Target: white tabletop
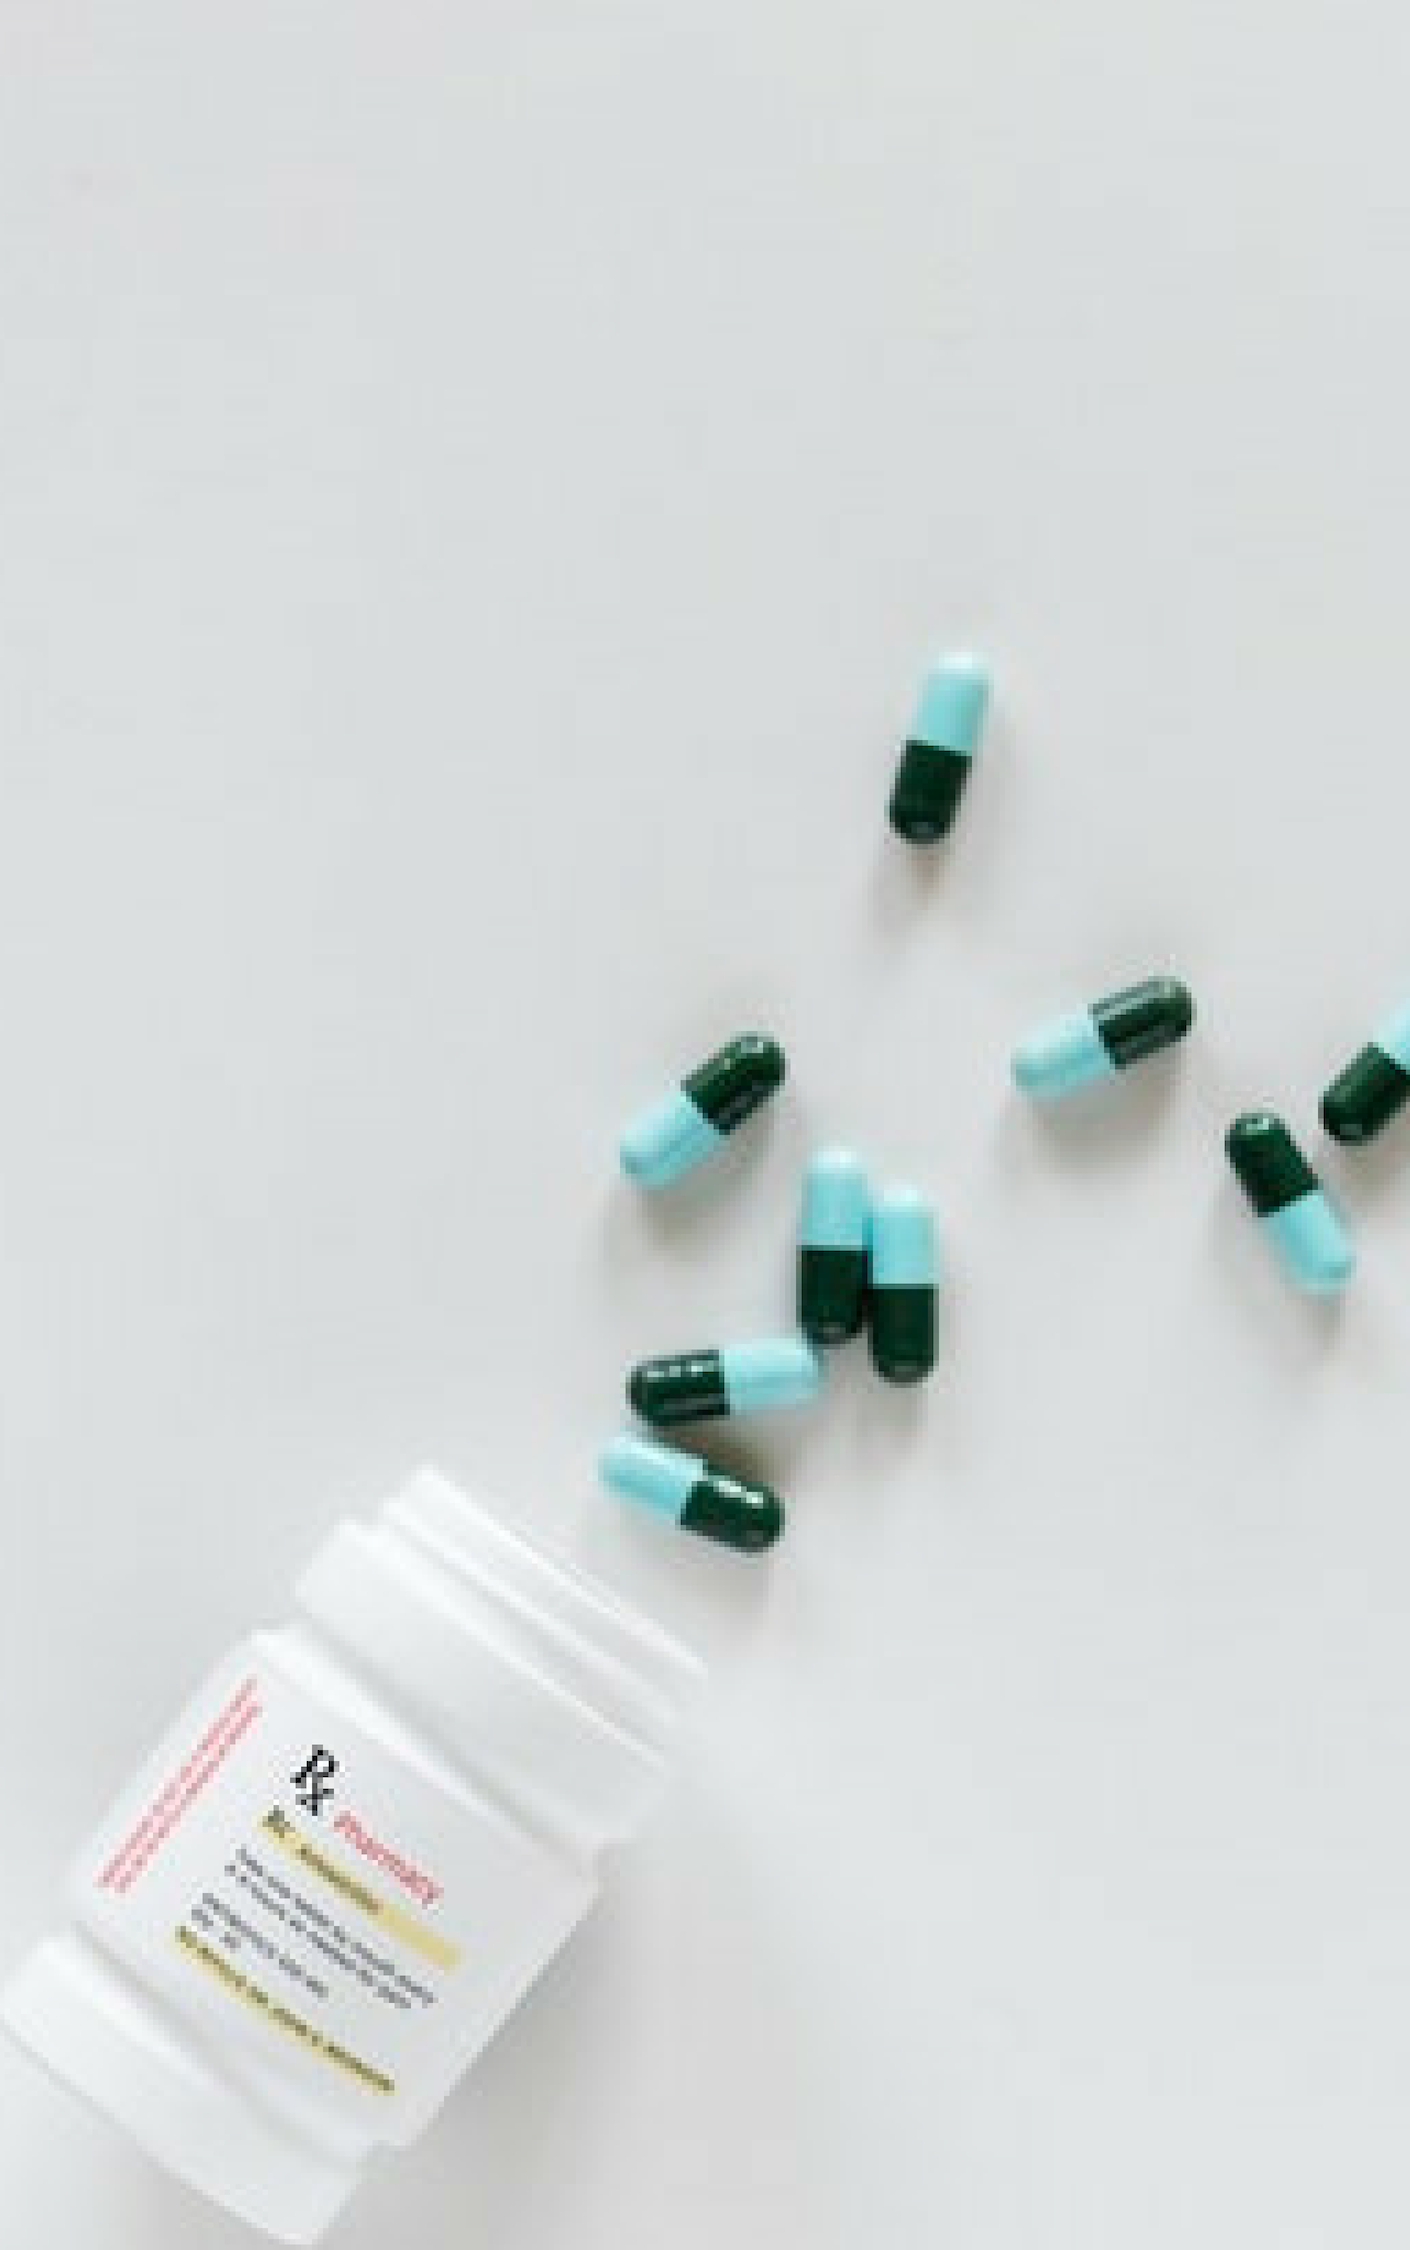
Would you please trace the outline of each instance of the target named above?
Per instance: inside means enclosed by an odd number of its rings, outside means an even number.
[[[209,1660],[249,1623],[275,1617],[311,1544],[422,1459],[511,1502],[699,1645],[715,1679],[681,1784],[594,1919],[417,2149],[370,2186],[340,2238],[349,2250],[857,2250],[1172,2250],[1403,2243],[1410,1533],[1403,1472],[1410,1281],[1410,1121],[1361,1156],[1329,1149],[1315,1126],[1320,1087],[1409,985],[1403,725],[1407,461],[1402,18],[1389,7],[1175,9],[728,4],[688,15],[656,7],[16,5],[0,82],[0,752],[1,1748],[5,1965],[53,1916],[67,1853]],[[632,1358],[786,1323],[799,1166],[821,1137],[934,1188],[947,1244],[941,1368],[922,1393],[887,1392],[850,1350],[817,1409],[748,1438],[790,1505],[783,1546],[754,1565],[633,1516],[593,1481]],[[4,2238],[64,2250],[233,2250],[243,2239],[5,2051],[0,2057]],[[656,1205],[615,1177],[614,1135],[630,1107],[735,1029],[782,1037],[790,1083],[712,1170]],[[1262,1100],[1284,1106],[1357,1227],[1362,1267],[1340,1313],[1296,1300],[1275,1272],[1220,1153],[1228,1118]],[[1009,1047],[1047,1013],[1158,969],[1187,977],[1200,1007],[1192,1040],[1078,1108],[1039,1117],[1008,1088]],[[994,662],[995,716],[951,842],[923,863],[885,828],[891,766],[926,656],[969,643]]]

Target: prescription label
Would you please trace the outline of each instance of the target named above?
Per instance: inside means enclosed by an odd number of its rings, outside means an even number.
[[[587,1904],[583,1881],[494,1809],[437,1782],[350,1722],[342,1710],[276,1670],[264,1652],[248,1646],[201,1690],[91,1842],[72,1878],[75,1913],[94,1938],[152,1980],[183,2014],[220,2017],[221,2032],[246,2040],[276,2066],[312,2082],[321,2095],[376,2111],[388,2140],[415,2132]]]

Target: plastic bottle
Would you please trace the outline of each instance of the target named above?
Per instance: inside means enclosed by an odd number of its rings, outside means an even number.
[[[680,1645],[426,1470],[366,1524],[343,1522],[317,1551],[296,1590],[296,1621],[243,1642],[201,1688],[79,1856],[67,1888],[67,1924],[28,1955],[0,1998],[0,2020],[43,2063],[130,2132],[157,2159],[228,2210],[287,2242],[316,2240],[349,2198],[377,2150],[411,2142],[594,1900],[603,1849],[635,1830],[664,1779],[683,1704],[701,1669]]]

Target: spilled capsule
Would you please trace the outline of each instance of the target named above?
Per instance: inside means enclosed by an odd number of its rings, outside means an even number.
[[[1355,1254],[1346,1230],[1313,1171],[1280,1117],[1267,1111],[1242,1114],[1233,1122],[1226,1137],[1226,1152],[1244,1193],[1269,1236],[1289,1277],[1305,1289],[1326,1293],[1341,1288],[1354,1270]]]
[[[646,1187],[660,1187],[678,1179],[715,1151],[729,1134],[775,1092],[784,1079],[786,1065],[782,1049],[772,1037],[748,1033],[731,1041],[630,1122],[621,1137],[619,1153],[625,1175]]]
[[[1157,976],[1052,1020],[1025,1038],[1014,1052],[1011,1069],[1018,1088],[1040,1099],[1053,1099],[1109,1076],[1181,1040],[1194,1021],[1194,1004],[1186,986],[1174,978]]]
[[[1327,1088],[1322,1098],[1320,1115],[1326,1131],[1344,1144],[1359,1144],[1375,1137],[1410,1098],[1410,1003],[1383,1022],[1372,1039]]]
[[[601,1475],[607,1488],[704,1537],[746,1552],[758,1552],[772,1545],[782,1533],[784,1517],[781,1501],[768,1488],[734,1477],[685,1452],[624,1433],[612,1440],[601,1458]]]
[[[810,1160],[804,1179],[798,1253],[798,1313],[800,1326],[813,1343],[823,1346],[840,1344],[858,1332],[865,1320],[871,1207],[869,1182],[860,1161],[846,1149],[823,1149]]]
[[[978,746],[989,700],[990,684],[987,668],[977,656],[965,653],[944,656],[925,676],[896,773],[889,808],[890,825],[910,842],[930,842],[941,836],[951,825]]]
[[[917,1189],[903,1186],[885,1189],[873,1204],[870,1242],[869,1309],[871,1359],[879,1374],[896,1384],[922,1380],[934,1367],[937,1345],[938,1240],[933,1206]]]
[[[721,1416],[734,1416],[805,1403],[817,1395],[821,1381],[821,1366],[810,1344],[801,1336],[754,1339],[734,1345],[650,1359],[634,1368],[627,1381],[628,1402],[644,1419],[659,1427]]]

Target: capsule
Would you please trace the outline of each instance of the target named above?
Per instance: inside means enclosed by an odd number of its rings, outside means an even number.
[[[805,1172],[799,1240],[798,1275],[798,1310],[800,1327],[816,1346],[840,1345],[860,1330],[866,1315],[870,1224],[870,1188],[859,1159],[844,1149],[825,1149],[814,1155]]]
[[[601,1473],[605,1486],[704,1537],[746,1552],[758,1552],[771,1546],[783,1532],[784,1514],[781,1502],[769,1488],[734,1477],[685,1452],[624,1433],[614,1439],[601,1457]]]
[[[1370,1042],[1346,1067],[1322,1095],[1321,1118],[1327,1133],[1344,1144],[1361,1144],[1378,1134],[1410,1097],[1410,1002],[1383,1023]]]
[[[817,1395],[821,1381],[821,1365],[806,1338],[787,1336],[752,1340],[735,1345],[655,1358],[638,1364],[626,1383],[629,1405],[646,1420],[659,1427],[723,1416],[735,1416],[805,1403]]]
[[[633,1120],[620,1138],[620,1160],[624,1173],[639,1184],[653,1188],[674,1182],[714,1152],[726,1137],[778,1089],[785,1075],[785,1058],[779,1043],[765,1035],[747,1034],[734,1039]]]
[[[1194,1005],[1188,989],[1175,978],[1156,977],[1060,1016],[1028,1036],[1015,1051],[1011,1067],[1018,1088],[1040,1099],[1055,1099],[1116,1073],[1181,1040],[1194,1021]]]
[[[870,1350],[875,1369],[890,1382],[911,1383],[930,1374],[936,1358],[939,1260],[935,1215],[929,1201],[912,1187],[893,1187],[883,1192],[873,1204],[870,1240]]]
[[[952,654],[941,659],[924,677],[911,726],[897,769],[889,807],[890,824],[902,836],[917,844],[934,841],[945,833],[951,825],[979,743],[990,693],[989,674],[981,659],[971,654]]]
[[[1245,1113],[1236,1119],[1226,1135],[1226,1152],[1246,1197],[1271,1238],[1288,1275],[1303,1289],[1328,1293],[1342,1287],[1350,1276],[1355,1262],[1353,1246],[1340,1219],[1283,1121],[1274,1112]]]

